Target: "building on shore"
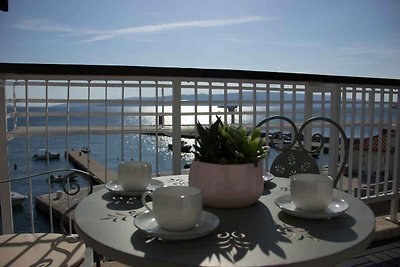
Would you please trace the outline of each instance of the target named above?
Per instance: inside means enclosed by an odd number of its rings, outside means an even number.
[[[352,170],[354,174],[359,172],[358,168],[360,153],[362,153],[362,172],[366,173],[369,167],[371,168],[371,172],[373,176],[381,176],[377,174],[378,170],[382,174],[386,169],[387,161],[389,168],[389,177],[393,177],[393,173],[395,152],[395,142],[396,130],[389,131],[384,128],[381,135],[376,135],[371,137],[365,138],[361,145],[360,139],[355,139],[354,141],[352,163]],[[370,162],[368,156],[370,148],[371,144],[372,157]],[[379,141],[381,138],[381,145],[379,145]],[[380,161],[378,156],[380,153]]]

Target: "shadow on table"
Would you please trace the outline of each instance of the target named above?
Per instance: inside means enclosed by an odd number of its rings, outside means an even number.
[[[230,264],[241,261],[242,265],[252,265],[252,260],[255,257],[267,257],[272,253],[284,259],[286,258],[285,253],[279,245],[279,243],[292,241],[283,233],[278,231],[280,226],[275,224],[270,212],[263,202],[258,201],[256,204],[246,208],[236,209],[206,209],[219,217],[221,222],[219,227],[212,233],[204,237],[195,240],[181,241],[165,241],[147,237],[138,231],[134,232],[131,238],[132,245],[136,250],[144,252],[146,259],[169,262],[182,265],[186,264],[197,265],[203,264],[216,265]],[[245,257],[248,253],[252,253],[251,257]]]
[[[126,197],[118,196],[110,192],[109,192],[102,194],[102,199],[106,201],[107,203],[106,205],[108,209],[115,210],[130,210],[142,208],[143,206],[142,201],[141,203],[140,197]]]
[[[267,181],[269,182],[264,182],[264,190],[262,194],[263,195],[268,195],[270,194],[272,189],[276,188],[278,186],[272,181]]]
[[[310,238],[316,240],[324,240],[334,242],[348,242],[357,239],[357,233],[350,228],[355,224],[355,219],[347,214],[343,214],[337,217],[329,219],[315,220],[294,217],[286,214],[281,211],[278,215],[278,217],[282,223],[282,229],[289,235],[298,240],[305,238]]]

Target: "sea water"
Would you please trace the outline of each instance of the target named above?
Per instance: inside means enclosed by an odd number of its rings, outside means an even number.
[[[30,136],[29,140],[25,137],[16,137],[8,142],[9,168],[9,175],[11,179],[25,176],[29,173],[38,173],[49,170],[67,168],[74,168],[64,155],[67,149],[79,149],[86,145],[91,148],[90,156],[108,168],[116,171],[120,161],[135,160],[150,161],[153,165],[153,172],[158,161],[158,172],[172,172],[172,154],[167,145],[173,141],[170,137],[149,135],[142,135],[140,140],[139,134],[92,134],[90,135],[71,135],[67,137],[63,135],[49,136],[48,141],[46,136]],[[47,181],[48,175],[43,175],[35,178],[11,182],[11,190],[28,195],[32,195],[32,199],[28,199],[20,206],[13,207],[14,225],[15,232],[19,233],[32,231],[31,220],[31,204],[36,232],[50,232],[49,218],[36,212],[34,208],[35,196],[61,190],[61,185],[54,183],[50,185]],[[120,125],[122,120],[121,116],[108,116],[107,121],[102,117],[71,117],[68,122],[70,126],[101,125],[115,126]],[[47,147],[52,151],[60,153],[60,160],[42,160],[33,160],[32,157],[38,150]],[[49,117],[48,126],[65,126],[67,121],[66,117]],[[45,122],[43,117],[29,117],[30,126],[44,126]],[[138,125],[140,119],[136,116],[124,116],[124,125]],[[89,110],[86,104],[75,104],[70,107],[70,111],[76,111],[80,112]],[[193,154],[182,154],[181,164],[182,170],[185,163],[190,162],[193,158]],[[148,116],[141,118],[143,124],[154,125],[157,118]],[[194,124],[195,116],[182,116],[182,124]],[[50,107],[50,112],[65,112],[66,105]],[[242,124],[253,124],[253,116],[242,116]],[[90,105],[90,111],[104,111],[104,106],[98,105]],[[209,123],[209,115],[196,117],[204,124]],[[304,120],[304,112],[296,112],[296,120],[300,121]],[[121,111],[121,107],[117,106],[107,107],[107,111]],[[262,115],[256,115],[256,123],[266,118]],[[125,111],[137,111],[138,107],[126,107]],[[20,126],[26,124],[25,117],[18,120]],[[223,111],[218,106],[212,106],[211,111]],[[31,111],[43,111],[43,107],[30,108]],[[154,110],[154,107],[143,107],[143,112]],[[252,111],[255,107],[243,107],[243,111]],[[272,150],[270,154],[271,160],[276,156],[277,152]],[[193,107],[181,107],[188,112],[193,111]],[[255,108],[259,111],[266,110],[265,105]],[[166,117],[165,123],[172,123],[172,117]],[[86,185],[84,178],[78,178],[80,184]],[[315,115],[321,115],[319,109],[314,109]],[[8,125],[9,131],[13,123],[9,118]],[[172,107],[164,107],[165,112],[171,111]],[[191,139],[185,139],[190,145],[195,142]],[[279,106],[270,106],[269,110],[275,110]],[[235,115],[234,120],[239,123],[239,116]],[[204,111],[209,110],[209,106],[203,107]],[[366,128],[365,137],[370,129]],[[124,152],[120,151],[124,143]],[[141,147],[141,158],[138,154]],[[156,143],[158,143],[158,153],[156,149]]]

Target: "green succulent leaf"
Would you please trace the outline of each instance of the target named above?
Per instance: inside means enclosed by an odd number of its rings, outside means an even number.
[[[222,122],[219,116],[216,121],[208,127],[204,127],[200,122],[196,122],[196,126],[198,134],[194,148],[195,159],[205,162],[223,164],[233,164],[252,163],[257,164],[260,160],[266,156],[268,149],[266,145],[265,138],[261,138],[261,128],[256,128],[248,133],[244,126],[235,127]]]

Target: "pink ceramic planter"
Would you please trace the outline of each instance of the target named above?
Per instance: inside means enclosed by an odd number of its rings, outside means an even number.
[[[189,185],[197,187],[202,190],[203,204],[204,206],[218,208],[236,208],[248,206],[256,202],[262,194],[263,190],[262,167],[260,162],[256,168],[253,163],[247,164],[229,164],[223,165],[193,161],[190,169],[189,178]]]

